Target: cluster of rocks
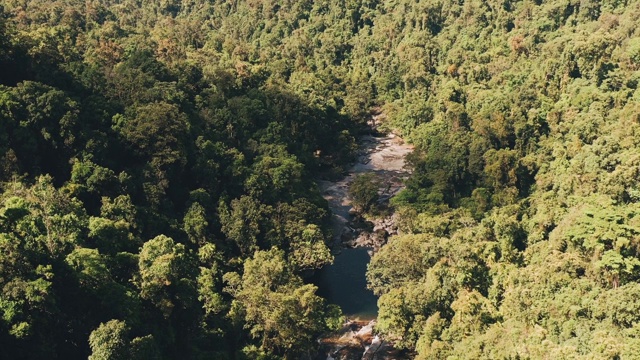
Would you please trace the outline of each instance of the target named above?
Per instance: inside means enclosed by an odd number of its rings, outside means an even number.
[[[369,247],[376,251],[380,249],[387,241],[389,237],[398,234],[398,229],[396,223],[396,214],[392,215],[370,221],[365,220],[360,217],[357,217],[343,228],[340,238],[343,246],[348,247]]]
[[[372,320],[365,325],[358,321],[351,321],[347,322],[341,331],[333,337],[321,340],[321,344],[324,344],[324,352],[316,359],[329,360],[383,360],[394,359],[398,353],[390,343],[379,338],[374,332],[375,320]]]

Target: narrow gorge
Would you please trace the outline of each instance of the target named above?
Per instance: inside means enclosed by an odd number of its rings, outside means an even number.
[[[377,315],[377,298],[366,286],[366,273],[368,264],[375,251],[385,244],[390,236],[397,234],[394,212],[388,206],[389,199],[402,190],[404,181],[411,174],[406,165],[406,156],[414,149],[399,137],[391,133],[386,135],[378,133],[375,124],[380,119],[376,116],[370,121],[371,133],[360,137],[358,158],[344,178],[337,181],[322,180],[318,182],[323,195],[328,202],[332,215],[333,237],[331,246],[335,257],[334,263],[323,268],[315,275],[313,280],[319,287],[318,293],[332,303],[339,305],[347,318],[345,326],[340,332],[321,339],[322,347],[319,359],[401,359],[401,355],[388,343],[374,335],[374,327]],[[379,216],[364,216],[355,211],[349,192],[349,188],[356,177],[365,174],[374,174],[378,190],[378,206],[381,210]]]

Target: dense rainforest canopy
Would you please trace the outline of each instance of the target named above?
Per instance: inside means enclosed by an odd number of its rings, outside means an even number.
[[[640,352],[640,0],[336,0],[314,1],[274,0],[2,0],[0,12],[0,357],[11,359],[301,359],[313,353],[317,336],[341,324],[340,311],[315,294],[316,287],[303,279],[311,271],[331,262],[327,206],[313,180],[338,174],[353,156],[358,130],[374,105],[384,110],[387,120],[383,126],[400,134],[417,148],[409,159],[413,172],[405,190],[392,200],[402,233],[375,255],[368,270],[369,286],[380,298],[377,331],[401,348],[414,349],[419,359],[632,359]]]

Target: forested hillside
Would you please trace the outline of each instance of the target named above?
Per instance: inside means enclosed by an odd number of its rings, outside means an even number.
[[[11,359],[302,359],[312,355],[319,335],[340,325],[340,311],[318,296],[304,276],[332,261],[327,206],[313,180],[339,175],[353,157],[356,138],[372,107],[380,106],[388,120],[381,126],[396,131],[415,146],[407,188],[392,200],[403,235],[392,238],[374,257],[368,271],[370,288],[380,296],[377,332],[400,348],[415,349],[418,359],[634,359],[640,350],[640,0],[393,0],[264,0],[2,0],[0,18],[0,357]]]
[[[271,354],[295,359],[313,350],[317,336],[339,323],[341,313],[315,294],[315,286],[304,283],[300,276],[333,260],[329,251],[326,201],[319,195],[314,180],[315,176],[337,174],[354,149],[353,123],[345,111],[333,101],[329,92],[314,96],[269,68],[276,64],[255,58],[245,43],[251,36],[229,26],[250,24],[250,20],[239,22],[227,4],[164,2],[49,1],[5,2],[1,22],[0,173],[3,194],[0,198],[0,340],[3,359],[168,359],[255,358]]]

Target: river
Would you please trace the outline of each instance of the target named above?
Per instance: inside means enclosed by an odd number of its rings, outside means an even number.
[[[370,173],[375,174],[380,184],[379,192],[380,200],[384,203],[403,188],[403,183],[410,173],[405,164],[405,157],[414,149],[392,134],[387,136],[364,136],[359,140],[360,150],[357,162],[348,170],[348,175],[338,181],[318,181],[319,186],[323,195],[328,202],[332,215],[333,240],[332,247],[335,257],[334,264],[323,267],[311,280],[319,287],[318,293],[332,303],[340,306],[344,313],[350,321],[341,334],[334,335],[330,345],[324,349],[328,359],[361,359],[368,358],[363,350],[367,349],[384,344],[371,333],[377,314],[377,298],[366,286],[366,274],[367,266],[374,251],[385,243],[387,236],[394,234],[392,217],[375,221],[376,224],[364,221],[354,215],[348,193],[349,186],[357,174]],[[338,350],[353,347],[349,354],[340,354]]]
[[[348,318],[362,320],[372,320],[376,318],[377,314],[377,297],[366,286],[366,275],[367,266],[371,258],[369,253],[371,248],[348,248],[336,255],[333,264],[325,267],[319,272],[313,280],[317,285],[319,289],[318,294],[332,303],[340,306],[343,312]]]

